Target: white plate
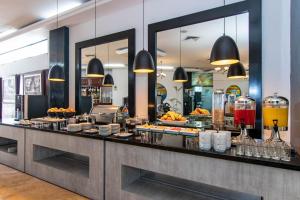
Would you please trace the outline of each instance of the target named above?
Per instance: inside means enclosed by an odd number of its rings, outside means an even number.
[[[114,135],[114,136],[121,137],[128,137],[134,135],[131,133],[117,133],[115,134]]]

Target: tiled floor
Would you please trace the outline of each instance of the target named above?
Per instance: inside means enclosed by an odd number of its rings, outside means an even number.
[[[83,197],[46,182],[28,175],[2,165],[0,165],[0,200],[87,200]]]

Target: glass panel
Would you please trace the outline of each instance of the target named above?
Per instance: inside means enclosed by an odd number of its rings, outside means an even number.
[[[81,96],[86,97],[91,97],[93,105],[111,105],[122,106],[127,105],[128,93],[128,39],[123,39],[125,40],[121,40],[109,43],[98,45],[96,50],[97,54],[97,58],[101,61],[104,67],[105,71],[105,75],[110,74],[113,78],[114,84],[111,88],[103,85],[103,78],[88,78],[86,75],[86,71],[88,64],[91,59],[95,57],[95,46],[82,49],[81,56],[82,54],[81,63]]]
[[[225,115],[225,126],[233,127],[233,110],[231,105],[238,96],[248,93],[249,82],[248,78],[249,60],[249,13],[244,13],[238,15],[225,18],[225,34],[233,39],[237,44],[240,55],[240,62],[244,65],[246,72],[246,77],[237,79],[228,79],[227,76],[229,66],[214,66],[210,64],[210,54],[215,41],[224,34],[224,19],[219,19],[160,32],[157,32],[157,107],[158,117],[163,120],[162,116],[169,110],[173,111],[185,117],[184,119],[193,119],[197,121],[211,121],[211,115],[213,107],[213,92],[220,89],[225,92],[226,96]],[[183,67],[188,75],[188,82],[184,83],[178,83],[173,81],[174,72],[178,66]],[[181,59],[180,56],[180,42],[181,44]]]

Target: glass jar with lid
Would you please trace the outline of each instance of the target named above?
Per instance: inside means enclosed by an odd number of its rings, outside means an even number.
[[[213,124],[217,129],[222,129],[224,126],[224,109],[226,97],[224,91],[221,89],[217,89],[219,90],[214,91],[213,96],[213,110],[212,114]]]
[[[285,97],[279,96],[275,92],[273,96],[266,97],[263,102],[263,114],[264,128],[270,130],[272,130],[274,126],[274,123],[277,123],[279,130],[286,131],[288,128],[288,114],[289,102]]]
[[[237,98],[235,102],[234,117],[234,123],[236,127],[251,129],[255,128],[256,110],[256,104],[255,100],[248,96],[241,96]]]

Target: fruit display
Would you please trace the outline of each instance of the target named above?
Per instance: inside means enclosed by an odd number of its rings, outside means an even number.
[[[194,115],[210,115],[210,113],[207,109],[197,108],[189,114]]]
[[[160,118],[161,120],[174,121],[186,121],[187,119],[180,114],[177,113],[173,111],[169,111]]]
[[[49,108],[48,110],[48,114],[49,112],[52,113],[58,113],[71,112],[71,113],[75,112],[75,109],[71,108],[65,108],[67,109],[63,108],[59,108],[55,107],[53,108]]]
[[[54,108],[49,108],[47,112],[50,118],[51,117],[60,117],[58,118],[66,117],[68,118],[74,116],[75,114],[75,109],[71,108],[70,107],[65,109],[66,108],[62,108],[52,107]]]

